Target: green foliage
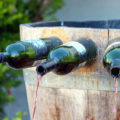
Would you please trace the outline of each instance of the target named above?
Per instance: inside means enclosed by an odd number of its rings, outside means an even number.
[[[48,5],[50,6],[46,6],[44,9],[44,11],[42,15],[43,17],[44,18],[49,21],[57,20],[57,17],[56,19],[55,14],[58,10],[59,9],[63,7],[64,4],[65,6],[64,0],[52,0],[52,2]]]
[[[29,21],[28,14],[24,12],[25,5],[23,1],[21,0],[1,0],[0,3],[0,22],[1,20],[0,24],[0,28],[2,33],[5,32],[13,32],[13,33],[18,31],[19,29],[19,27],[18,27],[20,23],[30,22]]]
[[[0,0],[0,52],[4,52],[7,45],[8,45],[20,39],[19,36],[19,24],[37,21],[44,20],[56,20],[55,14],[59,8],[60,9],[64,4],[64,0]],[[9,93],[8,90],[19,85],[20,85],[21,82],[17,79],[19,78],[18,76],[22,74],[22,71],[16,71],[11,69],[5,65],[4,64],[0,64],[0,116],[1,118],[4,112],[3,108],[6,103],[13,102],[14,100],[14,99],[11,94],[10,96],[8,93]],[[21,118],[19,117],[15,119],[12,120],[21,120]],[[5,118],[4,120],[10,120],[6,118]]]
[[[22,120],[22,116],[23,116],[22,112],[20,112],[16,113],[16,115],[18,117],[11,119],[14,120]],[[9,118],[5,118],[2,120],[11,120]]]
[[[13,87],[16,87],[21,84],[21,81],[17,80],[17,78],[20,74],[21,71],[13,71],[13,70],[9,68],[5,65],[0,64],[0,72],[1,70],[0,79],[0,116],[1,114],[0,119],[4,114],[3,108],[5,104],[9,102],[13,102],[14,100],[14,99],[11,94],[7,91],[9,90]]]

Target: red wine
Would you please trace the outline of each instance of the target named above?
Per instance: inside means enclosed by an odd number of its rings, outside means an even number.
[[[117,107],[116,109],[117,105],[117,93],[118,81],[117,82],[118,78],[114,77],[114,104],[112,110],[114,117],[114,119],[116,119],[117,111]]]
[[[36,109],[37,100],[37,96],[39,85],[39,83],[42,78],[41,74],[40,76],[39,74],[37,77],[36,87],[35,85],[34,99],[34,103],[32,113],[32,120],[34,120],[34,117]]]
[[[114,78],[114,86],[115,94],[117,94],[118,81],[118,78]]]

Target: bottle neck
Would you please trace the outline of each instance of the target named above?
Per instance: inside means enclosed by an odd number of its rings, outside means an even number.
[[[6,62],[6,59],[5,59],[7,55],[7,53],[5,52],[1,52],[0,55],[0,63],[2,63]]]
[[[55,58],[56,59],[52,59],[40,64],[37,68],[37,73],[41,75],[43,75],[51,71],[56,68],[58,63],[59,63],[59,60]]]

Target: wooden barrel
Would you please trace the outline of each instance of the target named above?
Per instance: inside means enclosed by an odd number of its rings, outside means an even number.
[[[113,78],[104,70],[102,62],[103,55],[106,48],[109,42],[110,41],[115,38],[120,37],[120,21],[93,21],[89,22],[47,22],[49,23],[41,22],[20,25],[20,32],[21,40],[27,40],[36,38],[40,38],[54,36],[58,37],[65,43],[72,40],[76,40],[79,38],[84,37],[92,39],[96,44],[98,48],[98,57],[95,63],[90,66],[85,66],[69,74],[63,76],[57,75],[51,72],[47,74],[42,78],[38,92],[37,105],[35,116],[35,120],[114,120],[113,115],[112,108],[114,104],[114,87]],[[26,86],[27,95],[29,107],[30,114],[31,114],[33,105],[33,96],[35,88],[36,78],[37,80],[36,68],[31,68],[27,69],[24,69],[24,78]],[[117,116],[116,120],[120,120],[120,92],[118,92],[117,99]],[[118,87],[118,91],[120,91],[120,87]]]

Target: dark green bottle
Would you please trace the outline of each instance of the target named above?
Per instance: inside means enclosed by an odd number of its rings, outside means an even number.
[[[114,77],[120,77],[120,38],[116,38],[118,39],[112,40],[112,43],[109,44],[105,52],[105,54],[103,58],[103,64],[106,70]]]
[[[23,40],[12,44],[7,46],[6,51],[7,52],[0,53],[0,63],[5,63],[5,62],[11,67],[17,69],[25,68],[34,66],[34,63],[35,61],[47,58],[49,51],[56,47],[57,46],[62,44],[62,42],[59,38],[55,37],[51,37],[47,38],[43,38],[32,40]]]
[[[63,75],[69,73],[74,70],[74,69],[82,66],[86,64],[87,62],[88,64],[91,60],[95,60],[95,59],[97,55],[97,49],[95,43],[91,40],[86,38],[82,38],[76,41],[72,41],[57,47],[51,51],[50,52],[48,56],[48,58],[46,62],[40,64],[37,68],[37,69],[38,74],[44,75],[46,73],[53,70],[56,74]]]

